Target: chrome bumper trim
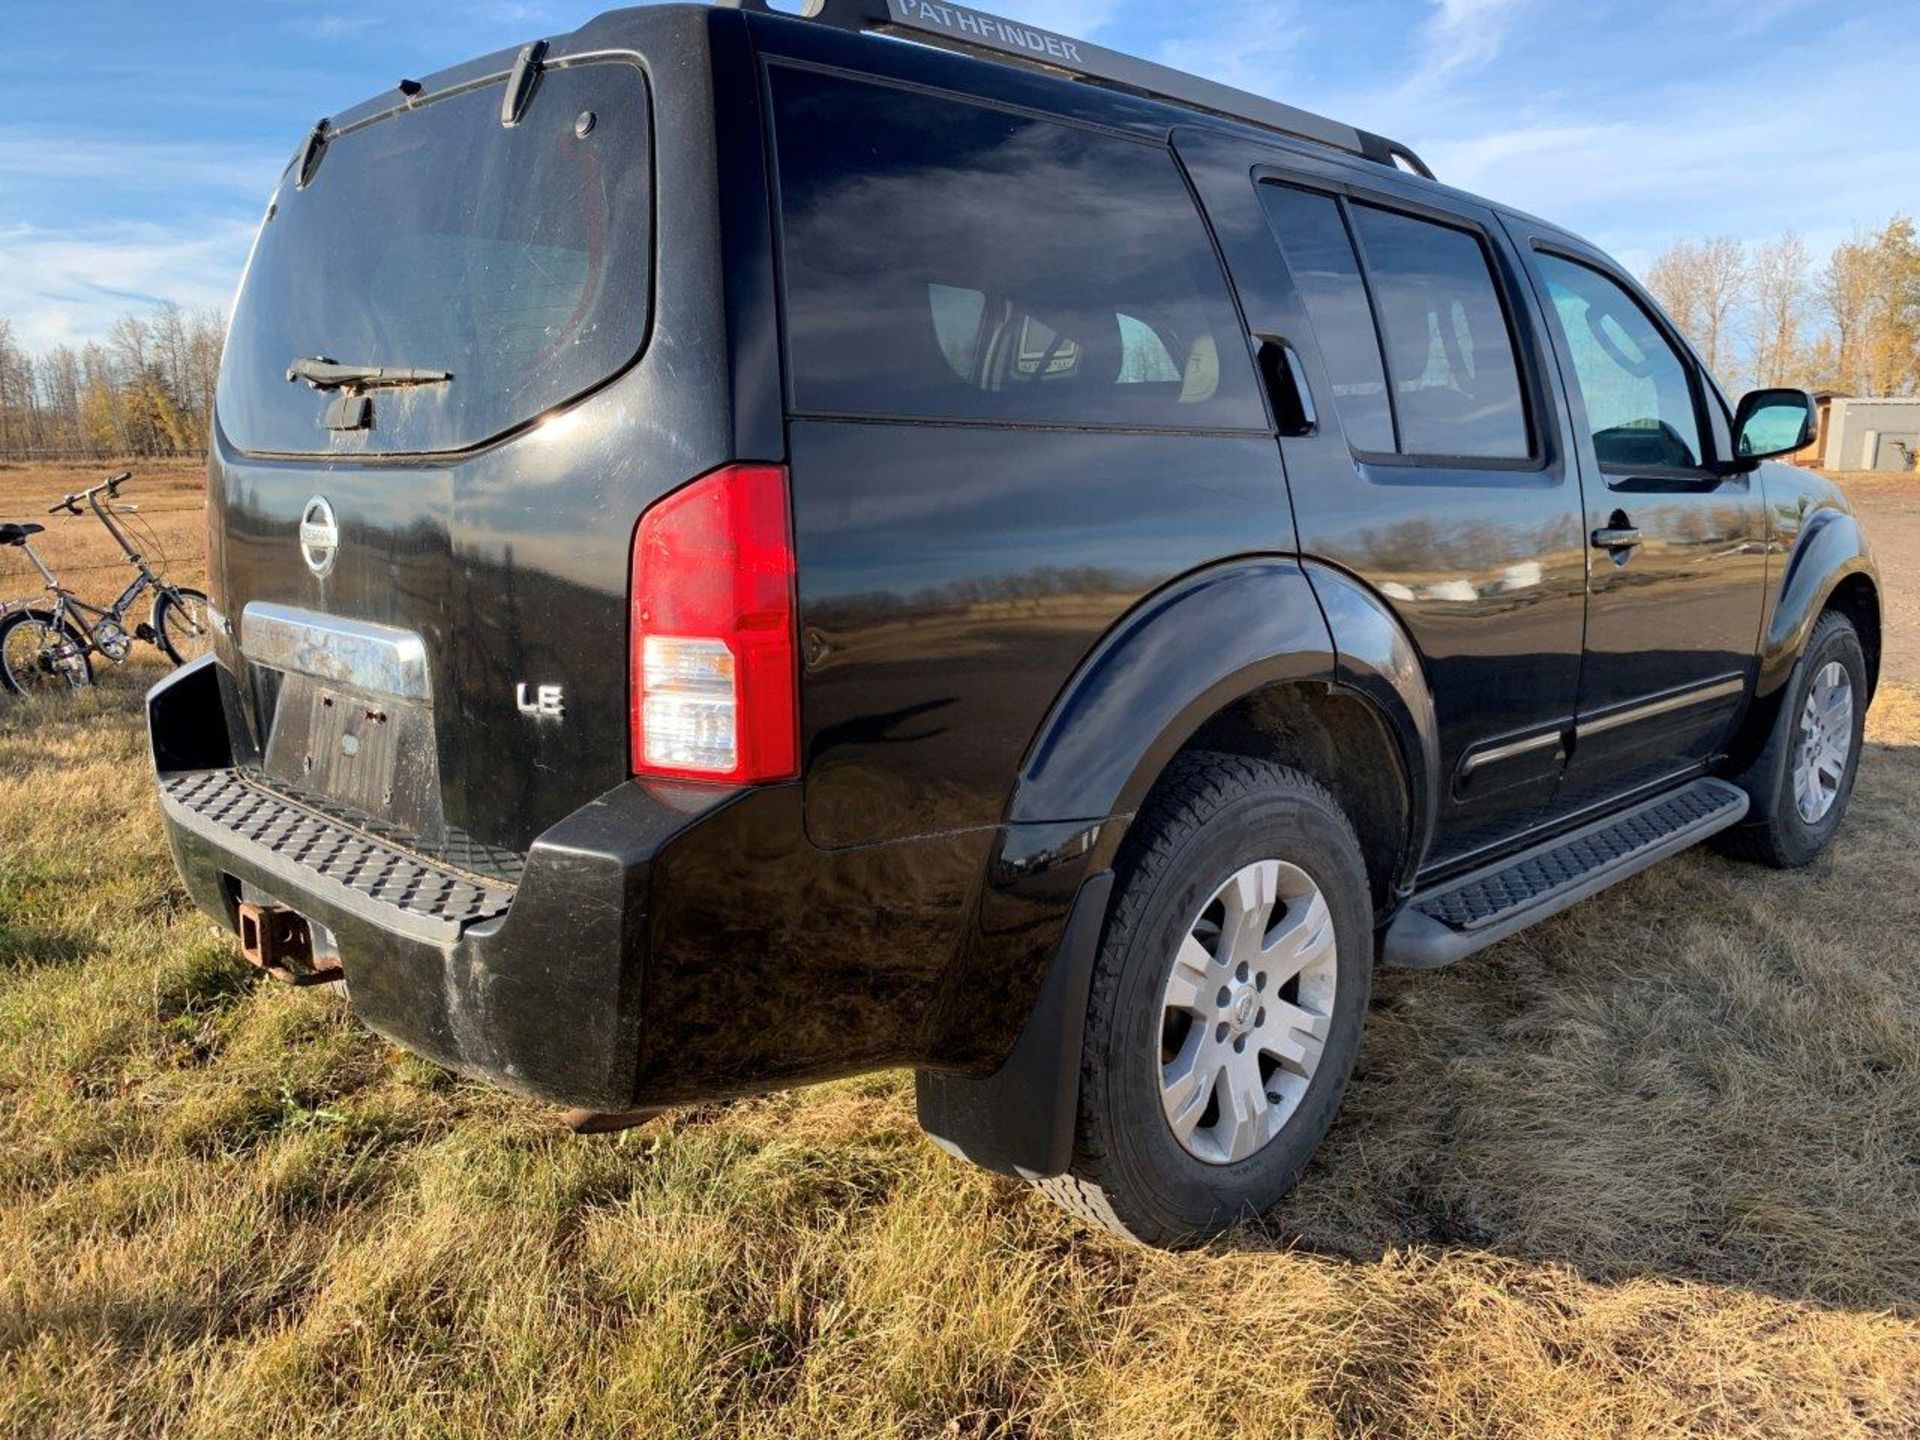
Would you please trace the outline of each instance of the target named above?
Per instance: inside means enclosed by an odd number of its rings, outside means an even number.
[[[348,686],[373,694],[420,702],[430,702],[431,690],[424,641],[414,632],[263,602],[251,602],[241,612],[240,643],[241,653],[254,664]]]

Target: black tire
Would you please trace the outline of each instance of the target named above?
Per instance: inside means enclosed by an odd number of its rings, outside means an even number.
[[[202,592],[186,587],[171,587],[160,595],[154,606],[152,624],[158,646],[172,661],[177,668],[208,652],[213,642],[209,597]]]
[[[1765,749],[1739,782],[1753,801],[1746,821],[1714,838],[1717,848],[1731,856],[1781,869],[1800,868],[1815,861],[1830,845],[1848,809],[1861,755],[1869,693],[1865,656],[1852,622],[1843,614],[1829,611],[1820,618],[1788,685]],[[1802,740],[1802,718],[1818,677],[1832,663],[1844,668],[1851,686],[1852,704],[1850,743],[1843,774],[1829,810],[1811,822],[1802,813],[1795,790],[1795,763]]]
[[[94,677],[90,654],[86,640],[69,623],[56,632],[53,613],[38,608],[13,611],[0,620],[0,687],[10,694],[69,693],[92,686]],[[46,639],[56,633],[63,633],[69,649],[57,656],[49,651]],[[37,640],[26,635],[29,629],[39,631]]]
[[[1092,982],[1086,1025],[1075,1152],[1068,1174],[1036,1183],[1067,1210],[1143,1244],[1168,1247],[1201,1243],[1243,1218],[1265,1215],[1292,1189],[1333,1121],[1357,1054],[1373,969],[1372,908],[1364,860],[1350,823],[1327,790],[1298,772],[1265,761],[1225,754],[1195,753],[1177,758],[1130,829],[1116,868],[1116,886]],[[1321,1055],[1291,1113],[1264,1146],[1235,1163],[1208,1163],[1178,1139],[1160,1097],[1167,1017],[1162,1001],[1177,951],[1220,887],[1245,866],[1271,859],[1302,869],[1326,900],[1337,951],[1330,966],[1338,978]],[[1284,907],[1268,923],[1285,923]]]

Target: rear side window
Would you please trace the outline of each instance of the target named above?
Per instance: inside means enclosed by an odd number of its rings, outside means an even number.
[[[1309,313],[1350,444],[1359,452],[1424,458],[1523,461],[1532,455],[1531,431],[1510,327],[1482,240],[1466,230],[1327,195],[1269,183],[1261,187],[1263,202]]]
[[[304,189],[287,177],[263,226],[235,309],[217,397],[222,429],[242,450],[326,453],[340,438],[324,424],[332,396],[287,382],[286,369],[298,358],[452,373],[449,383],[373,392],[373,426],[350,436],[356,454],[456,450],[483,443],[602,383],[635,358],[646,335],[650,299],[652,175],[648,96],[642,71],[626,62],[550,67],[517,126],[500,124],[501,84],[491,84],[405,108],[333,138]]]
[[[1702,464],[1701,433],[1689,369],[1636,299],[1617,283],[1590,267],[1541,251],[1536,258],[1575,369],[1598,463],[1607,469],[1692,469]]]
[[[1305,302],[1347,436],[1354,449],[1390,454],[1397,448],[1380,345],[1361,270],[1338,202],[1330,196],[1266,183],[1260,188],[1273,228],[1281,238],[1292,276]]]
[[[1170,154],[1162,148],[919,92],[778,66],[771,69],[782,216],[788,341],[796,407],[818,413],[1148,427],[1268,428],[1244,338],[1210,239]]]

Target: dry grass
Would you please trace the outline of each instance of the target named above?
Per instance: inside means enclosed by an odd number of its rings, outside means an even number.
[[[199,585],[203,579],[205,462],[137,460],[66,465],[0,463],[0,521],[27,521],[47,526],[46,533],[33,538],[36,551],[81,598],[104,604],[134,577],[114,543],[90,512],[77,517],[47,515],[47,508],[67,493],[78,492],[122,470],[133,470],[135,479],[124,488],[122,506],[145,520],[158,544],[155,549],[135,520],[129,524],[152,559],[169,561],[164,572],[178,583]],[[10,600],[38,600],[43,583],[20,549],[0,549],[0,603]]]
[[[142,774],[137,675],[118,672],[78,703],[0,706],[0,1436],[129,1436],[1141,1436],[1913,1436],[1920,1431],[1920,689],[1891,689],[1879,704],[1853,819],[1831,859],[1791,877],[1690,854],[1447,973],[1382,976],[1357,1083],[1325,1154],[1271,1231],[1246,1232],[1200,1256],[1146,1255],[1083,1231],[1021,1188],[946,1161],[914,1129],[909,1084],[891,1076],[680,1114],[617,1141],[567,1138],[539,1108],[464,1084],[361,1033],[338,996],[257,984],[174,886]]]

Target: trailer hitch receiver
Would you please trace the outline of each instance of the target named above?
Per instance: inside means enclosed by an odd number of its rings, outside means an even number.
[[[283,907],[241,902],[236,910],[241,949],[249,963],[276,979],[299,987],[337,982],[345,977],[336,957],[329,955],[316,961],[315,947],[309,923],[299,914]]]

